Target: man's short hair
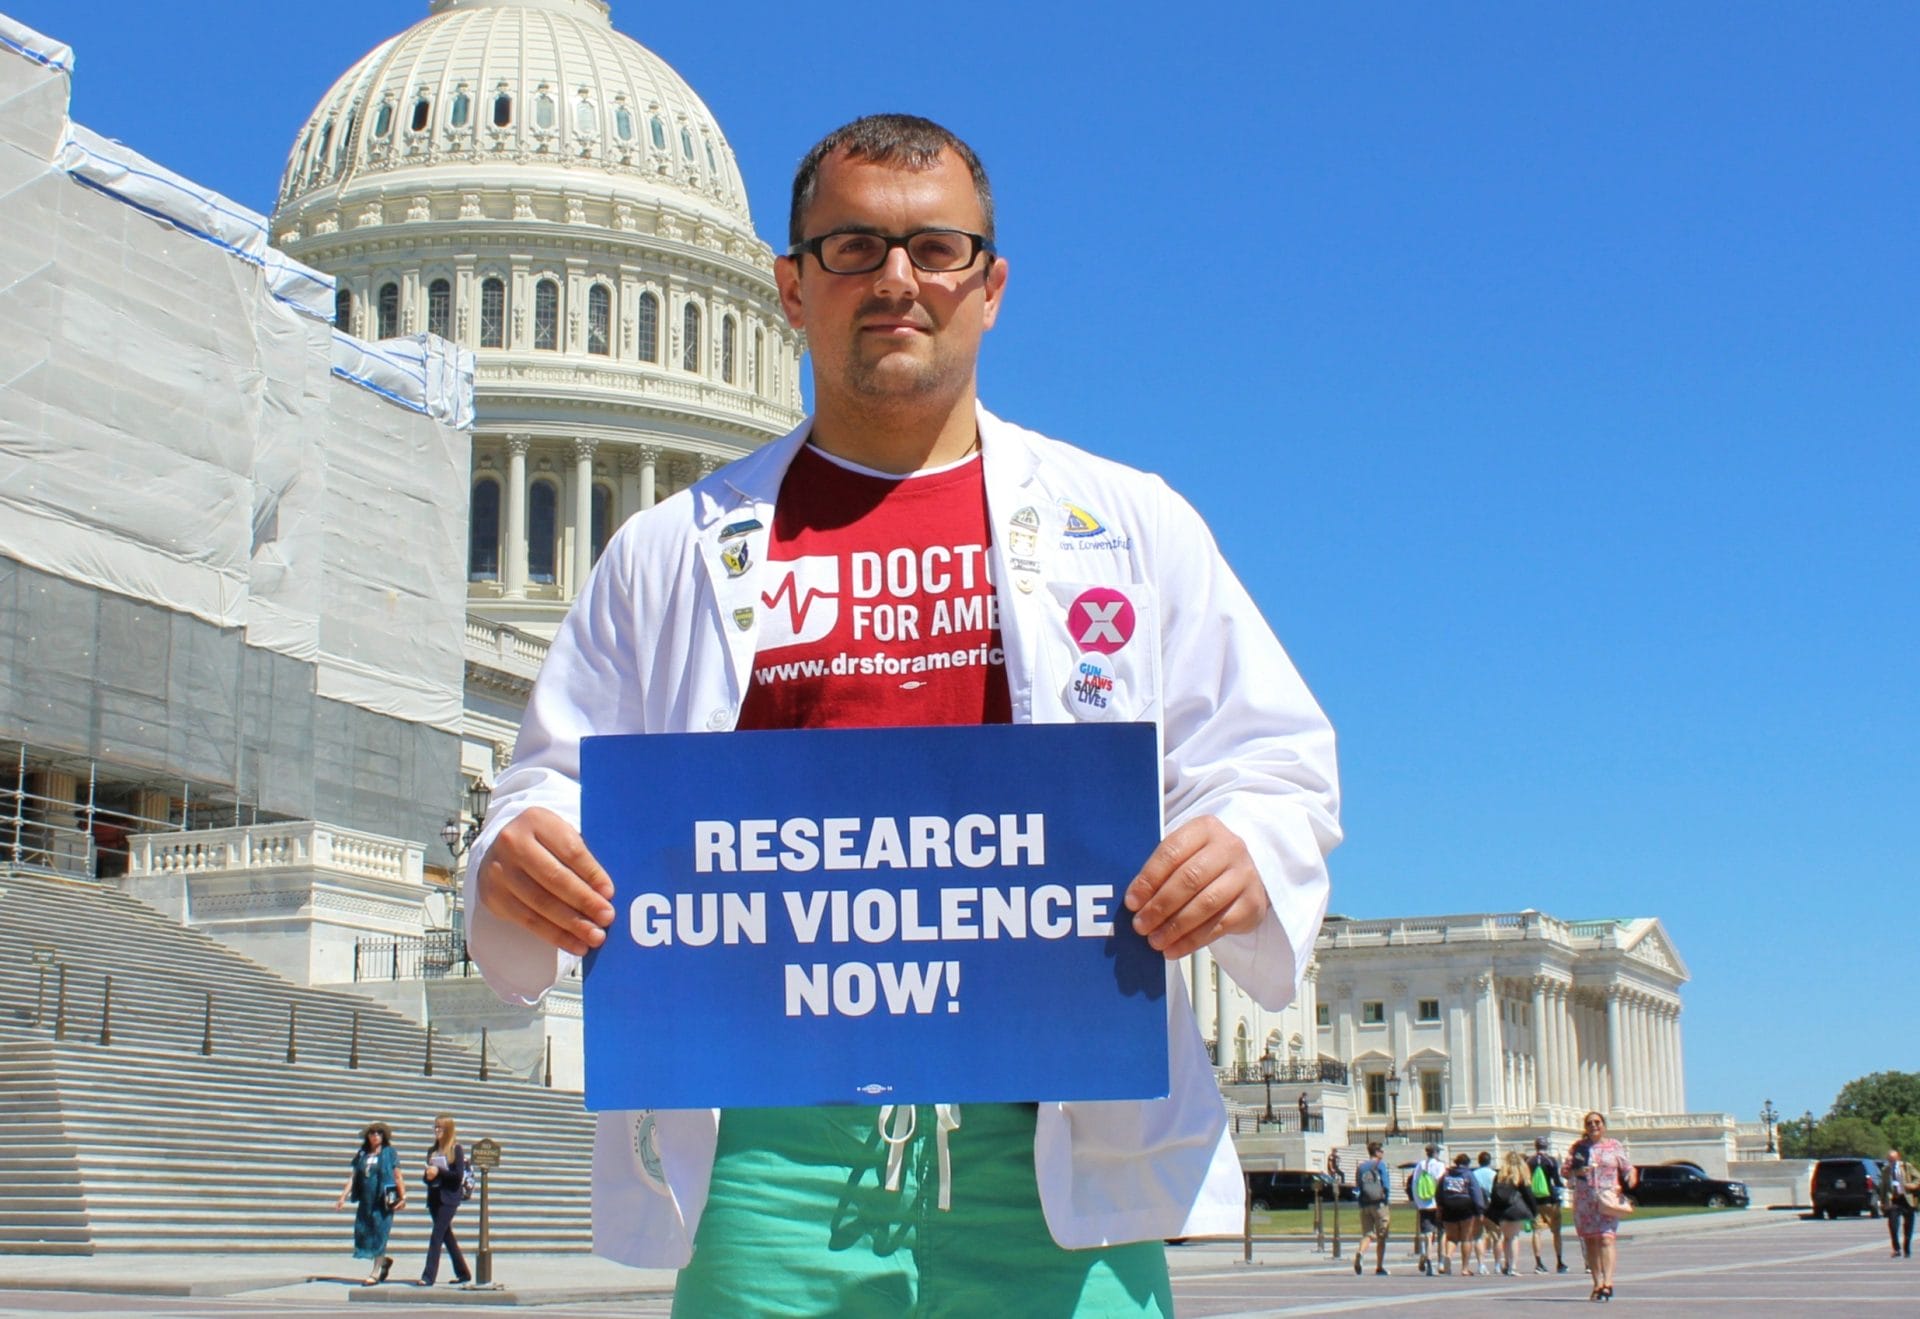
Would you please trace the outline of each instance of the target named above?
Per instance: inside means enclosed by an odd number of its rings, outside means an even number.
[[[802,228],[805,213],[815,197],[820,163],[836,152],[844,152],[848,158],[920,171],[934,168],[944,151],[951,151],[966,165],[972,177],[983,220],[984,237],[995,237],[994,209],[990,185],[984,166],[971,148],[950,130],[923,117],[901,114],[875,114],[862,117],[829,133],[804,156],[796,171],[792,189],[789,224],[789,245],[798,245],[807,237]]]
[[[1537,1137],[1534,1142],[1534,1149],[1544,1151],[1549,1148],[1549,1141],[1544,1137]]]
[[[1380,1142],[1376,1140],[1370,1140],[1367,1144],[1367,1150],[1369,1155],[1376,1158],[1380,1156],[1383,1148]]]
[[[1435,1157],[1438,1151],[1438,1147],[1434,1144],[1427,1144],[1425,1147],[1425,1155],[1430,1158]]]

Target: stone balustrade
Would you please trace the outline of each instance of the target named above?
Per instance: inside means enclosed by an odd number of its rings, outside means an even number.
[[[423,883],[424,848],[420,844],[341,828],[316,821],[294,821],[242,827],[133,835],[129,840],[129,877],[190,876],[223,872],[302,868],[417,886]]]
[[[536,676],[547,654],[548,642],[538,636],[503,623],[497,623],[469,615],[466,621],[464,647],[466,659],[492,665],[530,679]]]

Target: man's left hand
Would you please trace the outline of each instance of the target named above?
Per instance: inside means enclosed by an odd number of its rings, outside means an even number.
[[[1214,816],[1204,816],[1184,824],[1166,836],[1125,891],[1124,904],[1134,914],[1134,928],[1171,961],[1205,947],[1226,934],[1247,932],[1257,927],[1270,909],[1267,892],[1242,839]]]

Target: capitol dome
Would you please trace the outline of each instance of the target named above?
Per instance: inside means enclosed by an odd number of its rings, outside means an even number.
[[[511,633],[550,636],[619,523],[799,423],[801,338],[783,314],[773,276],[774,251],[754,233],[744,180],[714,114],[667,62],[615,29],[603,0],[430,0],[428,16],[367,54],[335,81],[296,134],[271,227],[277,247],[336,278],[336,328],[365,340],[431,332],[473,350],[476,363],[469,550],[469,628],[495,628],[504,655],[520,644]]]
[[[314,192],[347,189],[362,181],[402,188],[427,187],[437,171],[466,172],[495,163],[551,171],[554,177],[596,182],[624,193],[662,192],[714,217],[749,224],[746,192],[734,156],[711,112],[687,83],[659,57],[612,28],[608,5],[600,0],[432,0],[429,17],[376,48],[340,77],[312,113],[289,160],[279,192],[283,208]]]

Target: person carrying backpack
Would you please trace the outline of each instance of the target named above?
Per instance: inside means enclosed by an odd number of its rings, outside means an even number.
[[[1371,1140],[1367,1145],[1368,1158],[1358,1166],[1355,1183],[1360,1210],[1362,1234],[1354,1253],[1354,1272],[1360,1275],[1369,1239],[1374,1242],[1376,1265],[1373,1273],[1381,1277],[1387,1274],[1384,1264],[1390,1220],[1389,1194],[1390,1171],[1382,1156],[1382,1144]]]
[[[1537,1273],[1549,1272],[1541,1253],[1541,1235],[1550,1231],[1557,1273],[1569,1272],[1562,1253],[1562,1209],[1565,1187],[1558,1160],[1551,1156],[1549,1142],[1544,1136],[1534,1141],[1535,1153],[1528,1161],[1531,1181],[1530,1188],[1538,1207],[1532,1241]]]
[[[1434,1254],[1441,1228],[1440,1219],[1435,1200],[1438,1178],[1446,1172],[1446,1165],[1437,1158],[1438,1146],[1430,1144],[1425,1147],[1425,1157],[1414,1165],[1407,1182],[1407,1195],[1417,1212],[1417,1242],[1421,1273],[1428,1275],[1435,1274]],[[1439,1261],[1444,1272],[1444,1257]]]
[[[1470,1257],[1477,1234],[1479,1219],[1486,1210],[1485,1193],[1474,1178],[1469,1155],[1459,1154],[1436,1182],[1435,1200],[1444,1235],[1441,1251],[1442,1272],[1446,1272],[1450,1247],[1458,1246],[1461,1276],[1471,1276]]]
[[[1497,1233],[1493,1248],[1500,1274],[1511,1277],[1514,1273],[1514,1241],[1521,1231],[1537,1220],[1539,1205],[1532,1192],[1532,1183],[1527,1165],[1518,1151],[1508,1151],[1503,1155],[1490,1192],[1487,1219]]]

